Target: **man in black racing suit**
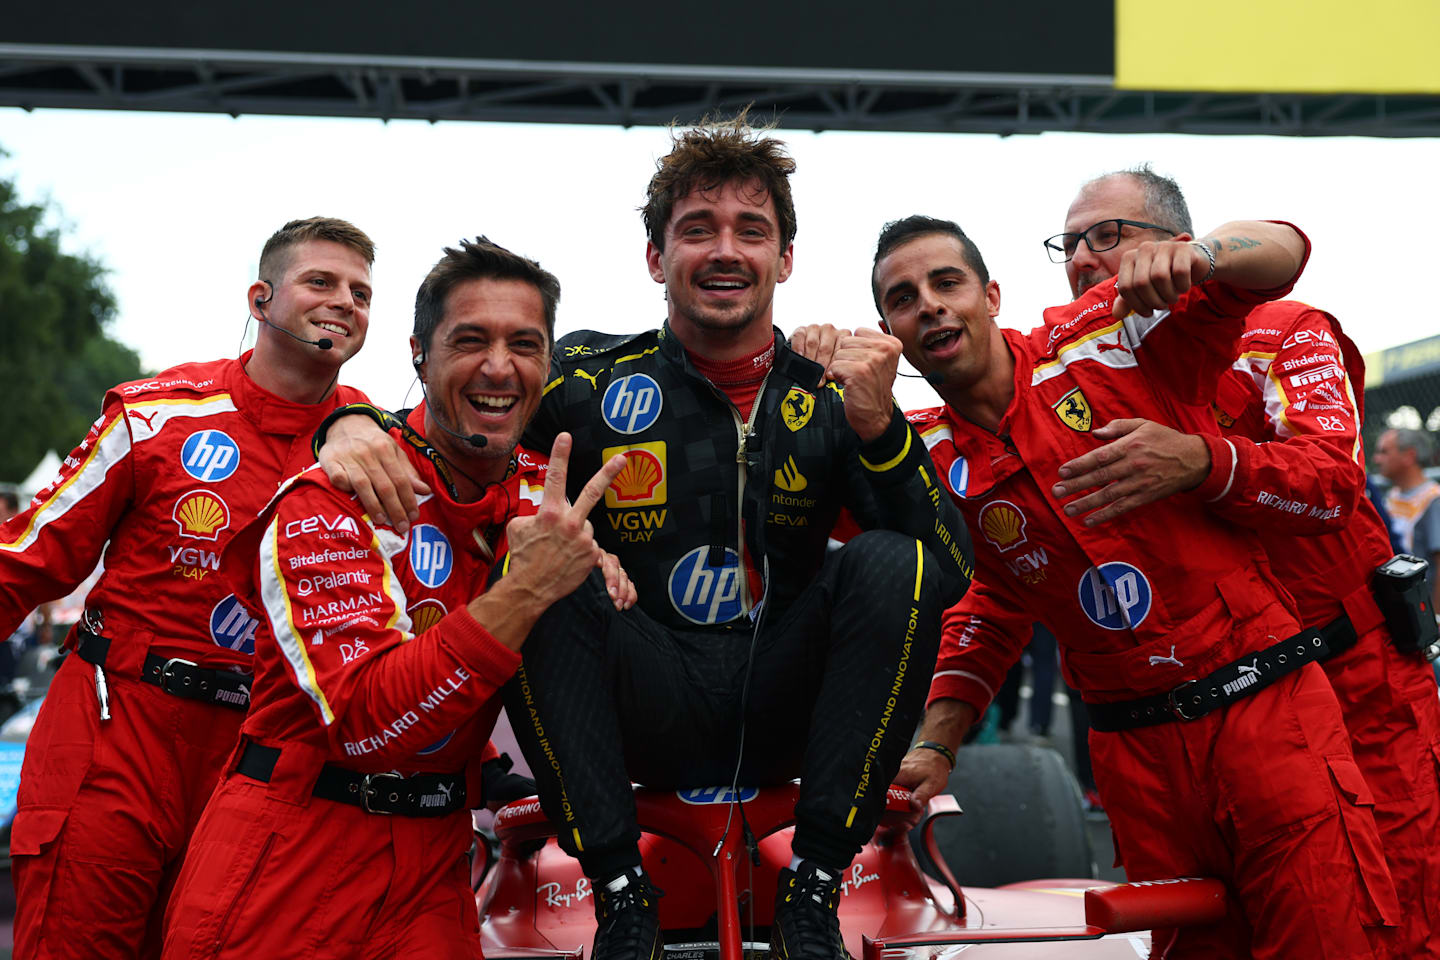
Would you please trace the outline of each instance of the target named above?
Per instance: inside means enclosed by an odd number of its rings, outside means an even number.
[[[829,369],[840,384],[820,384],[823,368],[792,351],[771,323],[773,288],[790,273],[794,215],[787,177],[795,166],[781,143],[747,126],[742,117],[681,133],[651,182],[645,209],[650,273],[666,286],[666,326],[626,338],[581,331],[559,340],[544,400],[524,442],[543,446],[562,429],[574,435],[570,480],[585,479],[616,452],[630,460],[591,516],[598,544],[618,556],[636,587],[639,607],[618,612],[598,575],[549,609],[525,643],[523,664],[504,694],[507,710],[563,849],[579,859],[596,892],[595,960],[653,960],[663,952],[653,892],[641,868],[631,780],[664,788],[731,785],[757,786],[801,778],[791,866],[781,874],[772,939],[777,957],[844,958],[836,913],[840,874],[873,832],[923,706],[937,651],[940,612],[963,595],[973,568],[966,525],[938,482],[927,452],[890,397],[900,344],[870,329],[841,341]],[[844,507],[865,531],[827,554],[828,534]]]

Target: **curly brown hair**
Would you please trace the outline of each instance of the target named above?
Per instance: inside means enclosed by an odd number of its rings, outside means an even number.
[[[773,199],[780,230],[782,251],[792,243],[797,226],[789,179],[796,167],[783,142],[767,135],[776,125],[750,126],[747,107],[730,119],[706,116],[696,127],[680,132],[671,127],[672,151],[660,159],[647,189],[647,201],[640,211],[650,240],[658,250],[664,250],[664,232],[676,203],[695,190],[712,191],[732,182],[760,184],[753,197],[762,204],[767,196]]]

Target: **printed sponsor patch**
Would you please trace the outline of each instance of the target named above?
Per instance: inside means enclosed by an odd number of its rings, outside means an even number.
[[[412,570],[419,581],[427,587],[435,588],[445,583],[451,572],[453,564],[453,553],[450,542],[442,531],[430,524],[421,524],[413,527],[410,536],[409,559]]]
[[[218,602],[212,610],[209,621],[210,633],[213,641],[219,646],[248,655],[253,655],[255,634],[259,626],[259,621],[252,617],[233,593]]]
[[[1152,591],[1147,578],[1136,566],[1122,562],[1108,562],[1089,569],[1081,577],[1078,586],[1079,602],[1087,617],[1098,626],[1111,630],[1133,629],[1141,624],[1150,612],[1152,604]]]
[[[202,430],[191,434],[183,444],[181,452],[182,466],[189,475],[200,481],[209,483],[222,481],[233,475],[238,466],[241,456],[238,446],[228,434],[218,430]]]
[[[676,795],[684,803],[696,805],[728,804],[737,801],[743,803],[753,800],[758,794],[758,788],[750,787],[742,787],[733,792],[728,786],[717,786],[686,789],[677,791]]]
[[[686,553],[672,568],[667,585],[673,607],[685,619],[697,624],[725,623],[744,614],[741,600],[740,579],[743,575],[738,554],[733,549],[725,548],[723,566],[708,565],[709,546],[699,546]]]
[[[605,505],[611,509],[665,504],[667,500],[667,453],[665,440],[609,447],[602,449],[601,463],[606,462],[616,454],[625,454],[626,465],[605,492]]]
[[[631,435],[641,432],[655,423],[663,407],[663,395],[657,382],[647,374],[633,374],[615,380],[610,383],[602,398],[602,415],[609,427],[622,434]]]
[[[1012,503],[1002,500],[997,500],[985,505],[980,511],[979,520],[981,531],[986,540],[1002,552],[1010,550],[1026,542],[1025,532],[1026,520],[1022,511]]]
[[[411,607],[407,612],[411,620],[413,634],[419,635],[437,624],[448,612],[445,607],[438,599],[425,599]]]
[[[774,480],[777,487],[787,492],[796,493],[805,490],[808,484],[807,479],[800,471],[792,455],[775,471]]]
[[[951,464],[947,476],[948,483],[955,494],[963,498],[967,496],[970,473],[969,459],[961,455]]]
[[[182,537],[214,541],[230,525],[230,511],[222,497],[203,489],[187,492],[176,503],[171,515]]]
[[[787,428],[792,432],[796,432],[803,428],[810,420],[813,413],[815,402],[814,395],[797,387],[791,387],[782,402],[782,418]]]
[[[1063,424],[1078,432],[1087,432],[1091,429],[1093,418],[1092,408],[1080,388],[1076,387],[1054,404],[1053,408]]]

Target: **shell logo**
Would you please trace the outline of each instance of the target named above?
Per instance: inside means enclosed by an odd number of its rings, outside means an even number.
[[[180,536],[190,538],[216,541],[220,533],[230,525],[229,508],[219,495],[203,489],[186,493],[176,503],[171,516],[178,527]]]
[[[436,625],[447,613],[445,607],[438,600],[428,599],[422,601],[411,608],[408,612],[412,622],[412,633],[417,636]]]
[[[1025,531],[1026,520],[1021,510],[1009,501],[997,500],[986,505],[981,511],[979,517],[981,531],[986,540],[1003,553],[1026,542]]]
[[[602,452],[602,462],[619,453],[626,457],[626,465],[605,492],[605,505],[611,509],[663,504],[667,502],[667,469],[665,440],[605,448]]]

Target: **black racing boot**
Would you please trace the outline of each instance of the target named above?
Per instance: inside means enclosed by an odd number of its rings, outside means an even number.
[[[628,869],[606,880],[594,882],[593,887],[598,928],[589,960],[661,960],[664,953],[656,899],[664,893],[652,886],[647,875]]]
[[[772,960],[850,960],[841,935],[837,912],[840,895],[840,877],[818,867],[810,860],[802,860],[797,872],[784,867],[779,873],[771,941]]]

